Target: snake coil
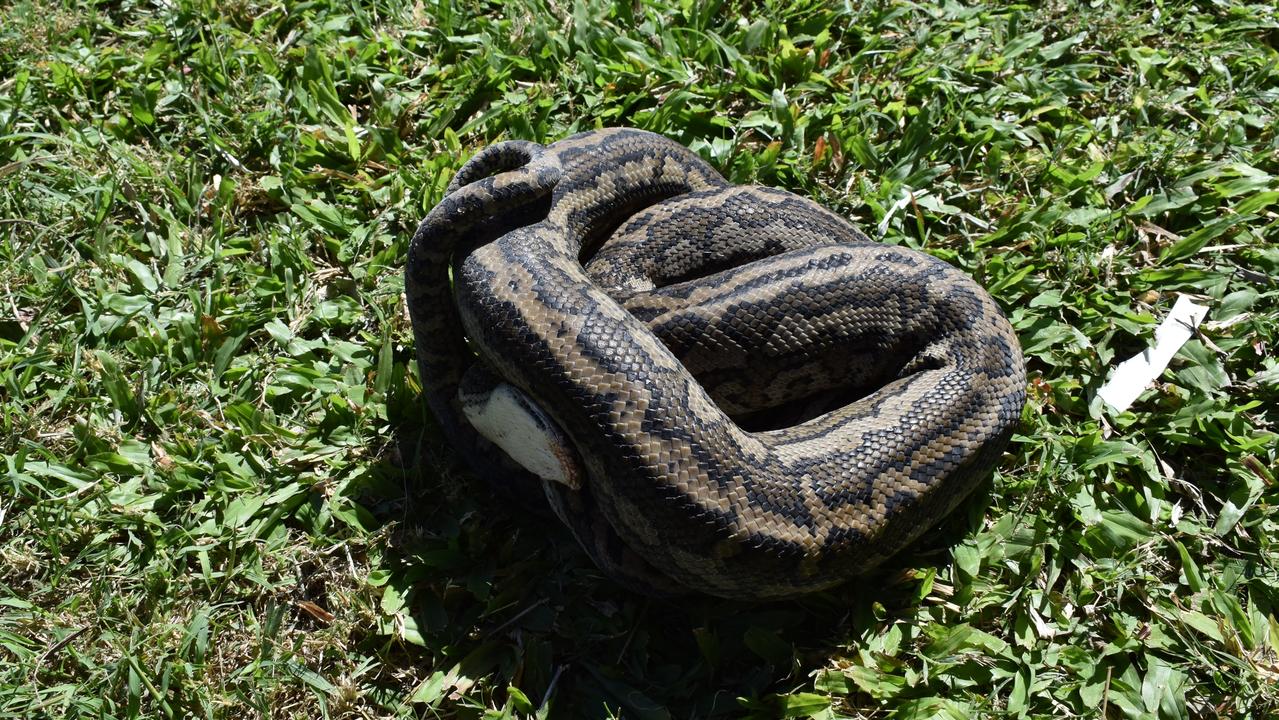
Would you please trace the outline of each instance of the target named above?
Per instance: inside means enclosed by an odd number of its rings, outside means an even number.
[[[877,566],[953,509],[995,465],[1025,402],[1025,370],[1017,338],[993,298],[965,274],[926,254],[870,241],[844,219],[799,196],[773,189],[732,185],[687,148],[653,133],[614,128],[582,133],[549,145],[506,141],[483,150],[464,165],[412,238],[405,286],[426,399],[449,439],[476,469],[524,493],[536,487],[600,567],[626,584],[657,593],[689,588],[721,596],[771,598],[828,587]]]

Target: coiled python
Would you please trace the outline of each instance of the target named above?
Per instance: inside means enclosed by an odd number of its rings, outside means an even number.
[[[405,287],[426,399],[449,439],[481,473],[503,479],[517,496],[536,488],[600,567],[626,584],[658,593],[688,588],[722,596],[772,598],[828,587],[876,566],[953,509],[994,466],[1020,414],[1025,398],[1025,369],[1017,339],[993,298],[963,273],[926,254],[869,241],[846,221],[801,197],[780,190],[732,185],[687,148],[649,132],[615,128],[579,134],[547,146],[517,141],[493,144],[466,163],[412,238]]]

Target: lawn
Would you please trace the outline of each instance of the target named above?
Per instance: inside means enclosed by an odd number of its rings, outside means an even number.
[[[577,718],[1279,717],[1279,133],[1279,14],[1270,2],[1051,2],[994,6],[939,2],[473,2],[102,1],[0,0],[0,717],[36,718]],[[458,463],[423,408],[402,288],[409,234],[469,154],[500,138],[550,142],[582,129],[642,126],[690,145],[732,180],[787,188],[838,210],[881,241],[925,250],[973,274],[1007,310],[1027,355],[1031,400],[998,472],[961,511],[882,571],[826,593],[763,606],[697,597],[658,602],[626,592],[602,576],[556,523],[496,499]],[[1177,298],[1187,294],[1209,307],[1207,321],[1130,411],[1114,413],[1096,395],[1114,365],[1144,348]]]

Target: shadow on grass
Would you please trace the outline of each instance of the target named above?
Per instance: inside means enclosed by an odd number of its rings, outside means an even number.
[[[805,685],[837,656],[854,652],[863,632],[897,616],[912,617],[928,592],[930,567],[950,561],[948,547],[981,518],[990,493],[988,482],[967,505],[884,568],[832,590],[785,601],[754,603],[692,595],[667,601],[648,598],[623,589],[599,572],[549,510],[512,507],[467,473],[424,415],[404,419],[378,472],[404,489],[403,493],[375,498],[374,515],[393,527],[385,559],[388,625],[404,642],[381,642],[382,662],[423,667],[430,677],[414,691],[413,701],[478,716],[486,706],[528,711],[549,702],[553,717],[633,718],[781,716],[786,694]]]

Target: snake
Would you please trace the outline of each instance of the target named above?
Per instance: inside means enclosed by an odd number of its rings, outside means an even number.
[[[514,139],[486,146],[461,165],[439,201],[420,222],[409,246],[405,284],[423,397],[448,442],[512,504],[551,508],[546,520],[566,526],[598,568],[624,586],[659,596],[691,592],[765,601],[826,589],[869,574],[958,507],[997,467],[1025,403],[1026,371],[1018,339],[996,300],[966,273],[925,252],[870,239],[847,220],[807,198],[781,189],[731,183],[692,150],[664,136],[638,129],[610,128],[578,133],[547,145]]]

